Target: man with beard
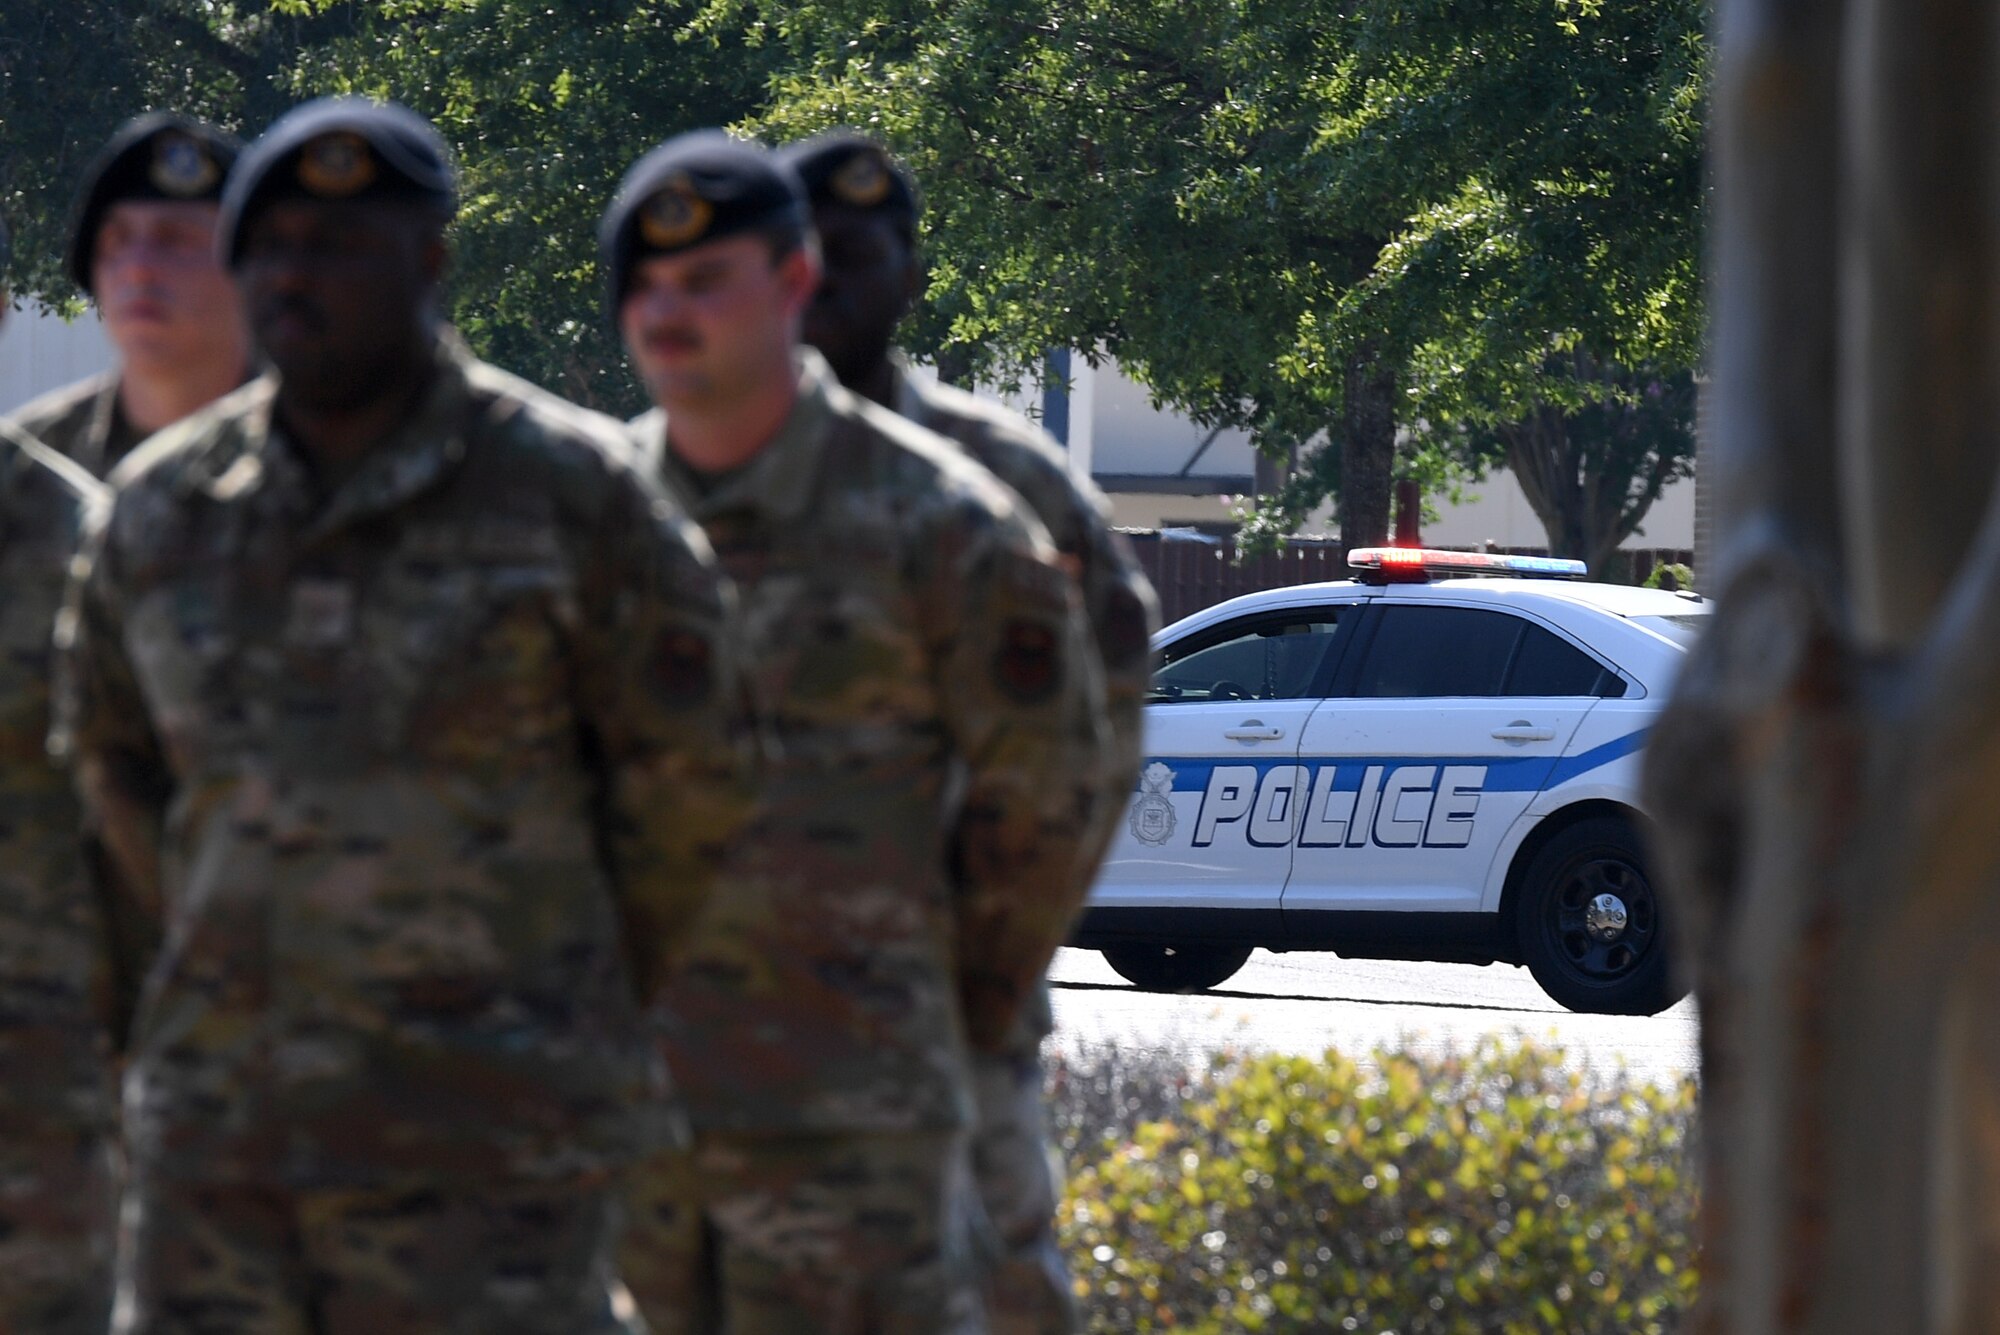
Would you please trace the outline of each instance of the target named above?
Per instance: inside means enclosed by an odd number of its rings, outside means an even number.
[[[249,343],[236,294],[214,251],[215,226],[223,182],[240,146],[235,138],[212,126],[174,113],[154,112],[135,118],[117,132],[86,171],[71,232],[68,268],[77,286],[93,298],[121,364],[117,370],[44,395],[14,413],[15,424],[101,478],[140,441],[240,386],[249,377]]]
[[[408,109],[340,98],[294,109],[242,156],[228,181],[217,237],[272,373],[144,446],[117,469],[110,515],[87,539],[66,666],[68,732],[86,802],[105,832],[115,894],[165,929],[129,1038],[125,1115],[132,1235],[119,1260],[122,1332],[516,1333],[578,1335],[632,1329],[608,1256],[623,1166],[666,1142],[661,1069],[640,1017],[750,804],[724,628],[727,594],[704,541],[658,485],[637,472],[618,427],[474,360],[438,317],[455,183],[443,142]]]
[[[797,348],[800,318],[820,277],[801,186],[765,149],[710,131],[668,142],[633,167],[604,222],[600,241],[622,336],[660,411],[634,424],[642,453],[687,495],[739,590],[750,688],[774,737],[758,827],[740,842],[662,997],[662,1042],[695,1130],[693,1154],[663,1157],[639,1182],[623,1271],[654,1330],[765,1335],[959,1335],[985,1328],[968,1233],[978,1214],[965,1138],[972,1108],[968,1050],[1004,1043],[1082,898],[1081,841],[1090,836],[1103,731],[1101,678],[1074,593],[1041,526],[1012,495],[945,441],[842,390],[817,354]]]
[[[62,1335],[101,1335],[110,1317],[115,1206],[110,1157],[115,1116],[104,919],[84,880],[77,837],[78,811],[68,777],[49,757],[51,643],[68,567],[86,514],[101,503],[101,489],[87,472],[0,420],[0,585],[8,594],[0,604],[0,904],[0,1330]],[[6,267],[9,235],[0,222],[0,274]],[[8,310],[7,292],[0,284],[0,321]]]
[[[1105,669],[1113,746],[1105,750],[1099,825],[1086,850],[1091,875],[1125,807],[1141,760],[1141,707],[1151,670],[1150,637],[1157,624],[1157,602],[1127,543],[1108,527],[1106,502],[1092,485],[1073,478],[1056,444],[1025,420],[962,391],[918,380],[893,349],[894,335],[922,289],[916,246],[917,192],[905,171],[877,141],[842,130],[787,147],[780,156],[797,171],[808,192],[824,258],[824,276],[804,319],[804,338],[827,358],[844,386],[952,440],[1019,494],[1045,524],[1080,591]],[[1000,1051],[980,1054],[974,1066],[978,1116],[972,1155],[983,1201],[1002,1249],[988,1275],[988,1308],[995,1335],[1064,1335],[1078,1325],[1071,1283],[1053,1231],[1060,1191],[1045,1122],[1040,1046],[1054,1024],[1045,982]]]

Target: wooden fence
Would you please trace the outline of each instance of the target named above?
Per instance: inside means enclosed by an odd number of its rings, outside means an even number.
[[[1351,578],[1343,546],[1334,539],[1302,539],[1289,542],[1277,553],[1233,561],[1233,545],[1225,538],[1219,544],[1179,537],[1164,537],[1156,529],[1125,532],[1160,597],[1163,625],[1239,595],[1268,589]],[[1609,574],[1615,582],[1641,583],[1662,563],[1692,564],[1693,553],[1685,549],[1643,549],[1621,553],[1620,568]],[[1505,554],[1546,555],[1546,548],[1488,548]]]

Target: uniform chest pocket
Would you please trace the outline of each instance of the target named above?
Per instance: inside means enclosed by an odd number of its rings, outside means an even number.
[[[815,736],[844,738],[843,746],[866,748],[869,736],[890,737],[931,720],[936,710],[926,654],[912,609],[895,584],[884,581],[820,578],[799,580],[789,591],[768,590],[745,602],[750,659],[766,712],[799,744]]]
[[[384,572],[369,589],[359,608],[356,668],[367,679],[378,739],[385,745],[445,746],[458,753],[548,736],[567,726],[568,708],[562,633],[574,595],[566,570],[553,562],[492,562],[449,566],[399,566]]]
[[[158,727],[175,744],[197,747],[218,719],[235,714],[234,708],[221,708],[242,697],[244,684],[234,679],[243,640],[252,628],[237,623],[243,599],[229,570],[198,567],[144,593],[133,604],[126,624],[126,648]]]

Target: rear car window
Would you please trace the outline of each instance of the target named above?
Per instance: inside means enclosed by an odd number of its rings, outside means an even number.
[[[1356,682],[1355,695],[1372,698],[1541,696],[1623,696],[1626,683],[1585,652],[1542,627],[1506,612],[1465,607],[1387,605]]]
[[[1502,693],[1511,696],[1618,696],[1624,694],[1624,682],[1578,648],[1540,626],[1527,623]]]

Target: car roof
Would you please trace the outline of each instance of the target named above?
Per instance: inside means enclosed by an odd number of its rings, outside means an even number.
[[[1400,599],[1465,599],[1522,605],[1549,603],[1590,607],[1619,617],[1704,615],[1713,605],[1696,595],[1607,583],[1510,577],[1471,577],[1377,584],[1352,580],[1309,583],[1251,592],[1198,611],[1175,625],[1216,620],[1265,607],[1278,608],[1311,604],[1332,597],[1342,598],[1391,596]]]

